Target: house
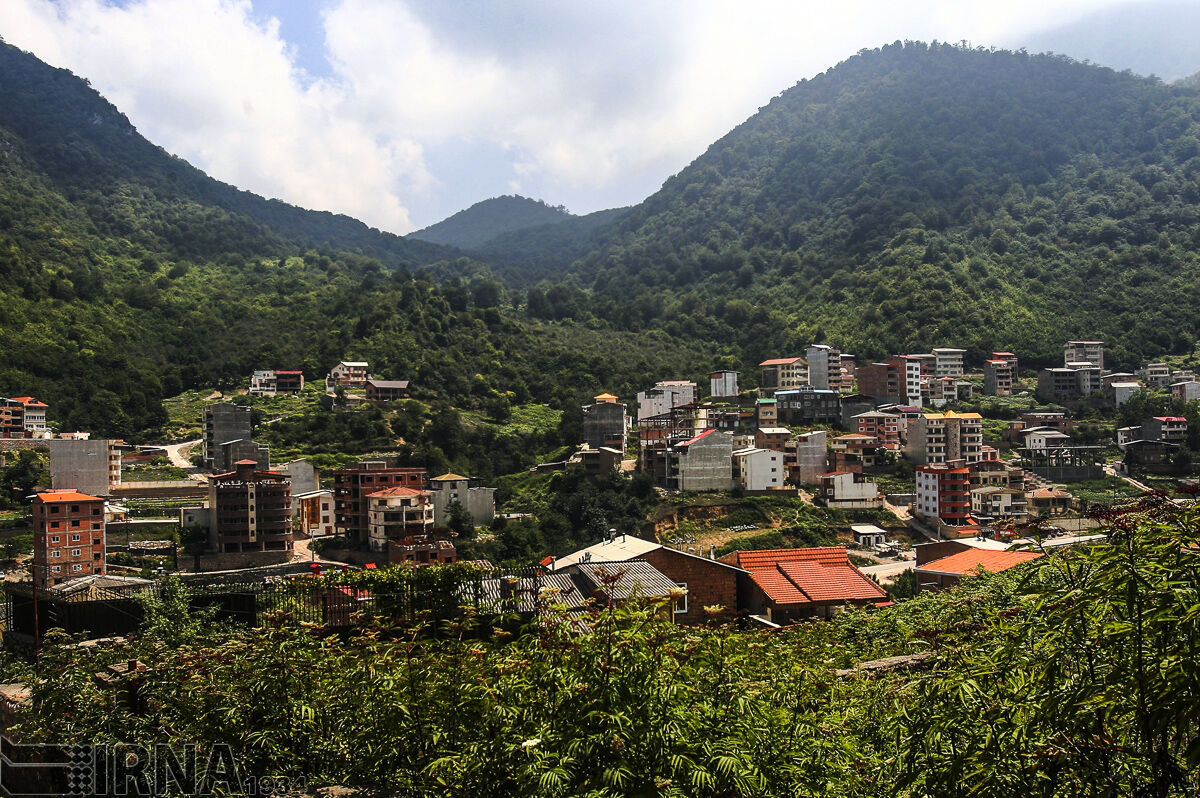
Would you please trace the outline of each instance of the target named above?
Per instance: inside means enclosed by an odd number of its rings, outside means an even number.
[[[842,357],[840,351],[827,345],[813,344],[806,349],[806,357],[808,365],[808,384],[814,388],[821,389],[839,391],[842,383]]]
[[[1142,390],[1142,386],[1137,382],[1113,382],[1109,384],[1108,389],[1113,396],[1115,407],[1119,408],[1124,404],[1136,393],[1140,390]]]
[[[1142,430],[1141,426],[1128,426],[1116,429],[1116,440],[1118,448],[1123,452],[1129,442],[1142,439]]]
[[[934,348],[930,351],[934,357],[934,376],[938,378],[950,377],[955,378],[961,377],[965,371],[963,361],[966,350],[953,348]]]
[[[974,463],[968,466],[970,484],[972,488],[993,485],[1005,487],[1022,488],[1024,484],[1024,473],[1022,469],[995,458],[991,458]]]
[[[1188,426],[1186,417],[1164,417],[1150,418],[1142,424],[1142,439],[1148,441],[1161,441],[1186,446],[1188,441]]]
[[[778,414],[777,399],[773,397],[761,397],[755,402],[756,422],[758,427],[775,427],[778,423]]]
[[[819,478],[817,498],[827,506],[840,509],[880,509],[883,505],[883,497],[880,493],[877,484],[873,482],[856,481],[856,474],[842,471],[824,474]]]
[[[1172,398],[1188,401],[1195,401],[1200,400],[1200,381],[1192,380],[1188,380],[1175,383],[1171,385]]]
[[[895,451],[901,449],[900,436],[900,415],[872,410],[852,417],[853,426],[850,428],[859,435],[870,436],[876,438],[884,448]]]
[[[710,396],[713,401],[736,402],[739,395],[738,380],[739,372],[735,371],[724,370],[710,373]]]
[[[444,539],[430,539],[407,538],[399,540],[387,540],[388,562],[392,564],[404,564],[416,566],[453,564],[457,561],[457,553],[452,541]]]
[[[905,454],[912,463],[933,465],[962,460],[969,464],[982,459],[981,453],[983,434],[982,417],[977,413],[957,413],[949,410],[945,413],[924,414],[909,426]]]
[[[851,530],[854,537],[855,544],[861,547],[868,548],[872,548],[886,544],[886,531],[877,525],[852,525]]]
[[[292,510],[290,481],[286,475],[261,469],[253,459],[235,462],[233,472],[212,475],[209,480],[209,506],[211,514],[209,528],[209,549],[221,553],[282,551],[291,552],[293,547]]]
[[[919,591],[951,588],[964,578],[982,571],[988,573],[999,573],[1039,558],[1043,556],[1040,552],[1018,551],[998,551],[983,549],[970,548],[917,566],[916,571]]]
[[[1126,443],[1123,461],[1126,471],[1140,470],[1152,473],[1173,473],[1184,470],[1184,465],[1177,462],[1177,456],[1183,447],[1179,444],[1160,440],[1133,440]]]
[[[1040,426],[1052,428],[1069,436],[1073,429],[1073,419],[1061,411],[1035,411],[1023,414],[1020,418],[1023,428]]]
[[[755,432],[755,447],[769,449],[779,452],[785,451],[787,443],[793,436],[791,430],[785,427],[760,427]]]
[[[294,518],[296,528],[302,535],[310,538],[331,536],[335,533],[334,516],[334,496],[331,490],[319,489],[300,493],[293,494]]]
[[[627,406],[617,401],[618,397],[608,393],[603,393],[594,397],[594,404],[582,406],[584,439],[588,446],[594,449],[605,447],[624,450],[628,425]]]
[[[684,492],[689,491],[725,491],[732,488],[732,434],[710,429],[688,440],[671,447],[667,472],[667,489]]]
[[[620,468],[624,459],[624,451],[608,447],[593,448],[584,443],[568,461],[568,463],[577,461],[589,476],[596,477],[602,476]]]
[[[1023,488],[998,485],[986,485],[970,489],[971,514],[981,520],[1020,518],[1028,515],[1028,502]]]
[[[33,437],[44,437],[47,432],[47,417],[48,405],[30,396],[13,397],[10,401],[22,406],[21,425],[24,431],[31,433]]]
[[[297,394],[302,391],[304,384],[303,372],[299,370],[256,370],[251,374],[249,393],[255,395]]]
[[[984,362],[984,394],[991,396],[1010,396],[1013,392],[1013,385],[1017,377],[1015,367],[1005,359],[990,359]]]
[[[434,512],[434,522],[436,526],[443,527],[449,525],[450,505],[457,501],[469,513],[473,522],[478,525],[488,525],[495,519],[495,488],[485,487],[469,487],[469,477],[449,473],[429,479]]]
[[[365,397],[367,401],[384,402],[390,402],[409,398],[409,390],[410,382],[406,380],[388,380],[368,379],[365,383]]]
[[[1104,341],[1067,341],[1064,346],[1064,365],[1081,362],[1087,362],[1099,369],[1104,370]]]
[[[847,606],[868,606],[888,603],[888,597],[885,591],[850,563],[846,549],[842,547],[805,548],[732,552],[721,560],[745,570],[749,577],[745,592],[744,608],[773,624],[783,625],[807,618],[827,618]]]
[[[260,444],[248,439],[239,439],[220,443],[214,449],[212,459],[212,468],[215,472],[222,473],[234,470],[236,463],[243,460],[250,460],[255,462],[258,468],[265,470],[270,468],[270,451],[268,446]]]
[[[824,429],[798,434],[789,442],[789,446],[785,453],[785,465],[789,467],[789,481],[796,485],[815,485],[820,475],[828,471],[828,434]]]
[[[69,489],[43,491],[34,496],[32,507],[34,539],[33,577],[36,587],[45,589],[60,584],[67,580],[105,573],[105,538],[106,528],[104,499]]]
[[[1042,517],[1057,515],[1068,512],[1071,508],[1074,498],[1071,494],[1064,490],[1057,488],[1039,488],[1027,493],[1030,513]]]
[[[339,534],[345,535],[352,546],[368,547],[369,533],[367,496],[375,491],[392,487],[406,487],[420,490],[425,486],[426,472],[425,468],[398,467],[392,459],[377,460],[362,460],[354,466],[333,470],[335,528]]]
[[[1016,355],[1010,352],[1006,352],[994,351],[991,356],[990,360],[1002,360],[1008,363],[1011,367],[1014,381],[1018,378],[1018,359]]]
[[[677,407],[693,404],[697,398],[697,387],[694,382],[683,380],[667,380],[658,382],[653,388],[637,393],[638,413],[639,420],[661,415],[667,413]]]
[[[742,608],[739,599],[739,578],[744,579],[747,574],[737,565],[700,556],[632,536],[619,535],[552,561],[547,568],[553,573],[558,573],[577,565],[609,564],[614,566],[639,561],[648,564],[667,577],[676,587],[685,591],[687,595],[673,607],[673,619],[679,623],[698,623],[709,619],[704,607],[719,607],[728,613]]]
[[[1138,371],[1148,386],[1163,388],[1170,387],[1172,374],[1170,367],[1165,363],[1160,362],[1158,363],[1147,363]]]
[[[777,450],[752,447],[733,451],[733,476],[735,482],[748,492],[756,492],[777,489],[783,486],[785,474],[783,454]]]
[[[807,361],[800,357],[768,359],[759,364],[761,370],[760,381],[760,394],[767,396],[773,395],[780,390],[791,389],[809,384],[809,369]]]
[[[948,525],[957,526],[969,523],[971,502],[970,495],[970,471],[967,467],[952,468],[945,465],[922,465],[915,468],[916,499],[913,511],[927,519],[937,519]]]
[[[780,423],[795,425],[835,424],[840,421],[841,409],[841,395],[835,390],[816,389],[808,386],[803,386],[799,388],[778,390],[774,395],[777,400],[777,416]]]
[[[1039,373],[1036,394],[1040,400],[1049,402],[1084,397],[1102,389],[1102,373],[1100,368],[1087,362],[1070,363],[1067,367],[1043,369]]]
[[[1069,436],[1052,428],[1046,427],[1031,427],[1020,430],[1023,448],[1032,451],[1045,451],[1049,449],[1066,447],[1071,445],[1071,440]]]
[[[840,360],[841,365],[840,372],[840,385],[838,389],[841,394],[853,394],[855,391],[856,371],[857,369],[854,355],[846,353],[842,353]]]
[[[886,451],[877,437],[868,435],[851,434],[834,437],[830,443],[830,460],[834,471],[845,471],[859,474],[876,469],[883,464],[882,455]]]
[[[369,378],[368,370],[369,366],[367,361],[341,361],[332,368],[326,379],[326,390],[331,393],[339,386],[345,389],[364,389]]]
[[[378,553],[387,552],[392,562],[390,543],[405,545],[424,544],[431,540],[434,526],[434,511],[431,491],[407,487],[387,487],[365,494],[367,523],[367,538],[369,550]],[[414,558],[402,557],[403,561],[428,562],[419,558],[419,552],[415,551],[403,554],[414,554]],[[432,553],[438,557],[432,562],[441,562],[437,547],[423,551],[427,554]]]

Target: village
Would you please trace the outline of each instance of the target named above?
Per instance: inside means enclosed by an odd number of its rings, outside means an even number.
[[[966,364],[964,349],[940,348],[864,364],[828,345],[811,345],[803,355],[759,362],[752,389],[742,389],[738,370],[713,371],[706,387],[685,379],[662,380],[627,402],[606,392],[579,408],[581,439],[556,458],[530,466],[532,476],[577,470],[589,479],[634,473],[651,482],[661,507],[633,533],[595,528],[583,548],[549,552],[527,567],[462,556],[464,530],[491,529],[527,515],[517,506],[497,506],[497,488],[455,472],[431,474],[392,452],[347,459],[324,471],[308,457],[273,463],[269,446],[257,441],[252,397],[300,397],[307,387],[301,370],[258,370],[234,397],[215,392],[199,409],[200,439],[138,446],[52,429],[46,404],[28,396],[0,400],[0,452],[5,458],[46,457],[49,480],[4,516],[5,535],[32,532],[32,552],[9,548],[7,632],[15,637],[40,635],[38,619],[12,611],[13,596],[124,601],[169,572],[200,582],[268,582],[332,571],[459,564],[474,566],[495,606],[522,606],[519,593],[547,595],[570,610],[639,594],[669,599],[673,621],[699,624],[719,610],[765,628],[831,615],[851,606],[885,607],[918,591],[943,589],[978,571],[999,572],[1103,536],[1105,530],[1085,512],[1092,506],[1190,483],[1194,436],[1183,413],[1131,418],[1130,407],[1189,407],[1200,398],[1200,382],[1191,370],[1147,362],[1136,374],[1108,371],[1101,341],[1067,341],[1062,366],[1021,374],[1017,354],[997,351],[978,364]],[[330,369],[316,399],[325,413],[352,413],[409,400],[409,381],[373,378],[368,362],[345,360]],[[779,546],[784,514],[825,512],[822,545]]]

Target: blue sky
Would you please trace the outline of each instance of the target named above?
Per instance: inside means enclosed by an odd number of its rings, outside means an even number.
[[[151,140],[223,181],[306,207],[345,213],[399,234],[423,227],[487,197],[515,192],[583,213],[641,201],[719,138],[796,81],[818,74],[859,51],[901,39],[968,41],[976,45],[1047,49],[1172,80],[1200,69],[1200,3],[1177,0],[763,0],[571,0],[0,0],[0,34],[7,41],[88,79]]]

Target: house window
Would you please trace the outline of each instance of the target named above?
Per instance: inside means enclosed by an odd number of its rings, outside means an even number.
[[[71,550],[71,556],[76,557],[82,556],[81,555],[81,549],[76,548]]]
[[[55,549],[51,550],[50,554],[52,558],[59,558],[62,554],[61,550]]]
[[[71,537],[71,542],[79,542],[80,540],[80,535],[78,534],[72,534]]]
[[[70,506],[70,512],[73,513],[77,513],[81,510],[80,509],[79,505],[75,504],[74,504]]]
[[[72,571],[76,571],[77,572],[82,570],[83,565],[77,563],[72,565]]]
[[[50,542],[55,544],[60,542],[60,537],[62,536],[55,535],[50,537]]]
[[[688,587],[687,583],[677,583],[677,587],[682,588],[685,592],[684,596],[674,603],[673,610],[674,614],[686,614],[688,610],[688,598],[687,591]]]
[[[53,529],[57,529],[61,526],[59,521],[52,521],[49,526]]]
[[[51,571],[54,573],[58,573],[61,572],[61,566],[56,565],[51,567]]]

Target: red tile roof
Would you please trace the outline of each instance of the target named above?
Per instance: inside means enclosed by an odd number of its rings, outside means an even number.
[[[1182,422],[1186,422],[1186,418],[1182,417],[1154,417],[1154,419],[1163,422],[1172,422],[1177,423]],[[15,401],[20,401],[19,399]]]
[[[49,406],[29,396],[24,396],[22,397],[14,397],[11,401],[19,402],[27,407],[42,408],[47,408]]]
[[[805,362],[803,358],[799,357],[794,357],[792,358],[779,358],[766,360],[759,364],[762,367],[780,365],[788,365],[800,362]]]
[[[823,602],[853,600],[865,600],[886,598],[886,592],[875,583],[848,564],[844,565],[825,565],[814,562],[789,562],[776,566],[780,570],[814,602]]]
[[[828,564],[845,564],[849,562],[845,547],[818,547],[812,548],[778,549],[733,552],[722,557],[722,561],[747,569],[771,567],[783,562],[807,560]]]
[[[54,490],[39,493],[35,495],[35,500],[45,503],[50,502],[69,502],[92,501],[103,501],[100,498],[84,494],[74,490]]]
[[[793,584],[786,575],[774,568],[757,568],[750,571],[751,578],[771,600],[778,604],[799,604],[812,603],[810,599]]]
[[[382,498],[389,497],[402,497],[431,496],[433,492],[405,487],[391,487],[366,494],[367,498],[378,497]]]
[[[1021,564],[1042,557],[1041,552],[1017,551],[1004,551],[969,549],[927,563],[919,567],[920,571],[959,576],[969,574],[981,567],[989,573],[998,573]]]

